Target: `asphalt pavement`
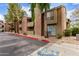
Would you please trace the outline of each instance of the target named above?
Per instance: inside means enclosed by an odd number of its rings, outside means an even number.
[[[9,33],[4,32],[0,32],[0,56],[25,56],[29,55],[34,52],[34,51],[47,44],[47,43],[36,40],[33,40],[29,38],[20,37],[20,36],[13,35]]]

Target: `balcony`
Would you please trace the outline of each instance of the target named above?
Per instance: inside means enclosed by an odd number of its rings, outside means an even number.
[[[48,24],[52,24],[57,23],[57,19],[53,17],[48,17],[50,18],[46,18],[48,19],[46,20]]]
[[[32,22],[28,22],[28,26],[27,24],[28,27],[33,27],[34,25],[34,23]]]
[[[28,34],[33,34],[33,31],[27,31]]]

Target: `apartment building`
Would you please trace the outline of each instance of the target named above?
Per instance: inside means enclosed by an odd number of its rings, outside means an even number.
[[[33,20],[29,17],[24,16],[22,20],[22,33],[33,34],[34,34],[34,22],[31,21]]]
[[[56,7],[52,9],[48,10],[47,11],[42,13],[42,15],[38,7],[35,8],[35,15],[36,13],[35,18],[35,27],[34,25],[35,29],[34,27],[35,33],[36,35],[45,36],[56,36],[58,34],[63,34],[63,33],[67,26],[66,24],[67,24],[66,12],[66,8],[65,7],[61,5],[61,6]]]
[[[25,33],[34,35],[45,36],[50,36],[48,37],[53,36],[55,36],[59,34],[63,34],[64,30],[69,26],[69,21],[67,20],[70,20],[66,18],[66,8],[65,7],[61,5],[61,6],[56,7],[52,9],[48,10],[44,12],[41,12],[39,8],[37,6],[35,9],[35,20],[33,23],[32,20],[30,17],[24,16],[21,22],[20,24],[19,22],[19,28],[20,28],[19,32],[21,33]]]
[[[58,34],[63,34],[64,30],[69,26],[69,21],[70,23],[69,19],[66,18],[66,8],[65,7],[61,5],[61,6],[56,7],[52,9],[48,10],[45,12],[41,13],[40,9],[37,7],[35,9],[35,21],[33,22],[32,23],[31,18],[27,17],[24,17],[22,21],[23,21],[22,24],[23,22],[22,27],[24,28],[22,28],[24,33],[25,31],[28,35],[29,32],[29,34],[33,34],[41,36],[50,36],[48,37],[52,36],[56,36]]]

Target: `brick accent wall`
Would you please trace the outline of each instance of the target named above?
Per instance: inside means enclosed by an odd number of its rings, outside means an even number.
[[[22,33],[27,33],[27,17],[25,17],[27,16],[23,17],[22,22]]]
[[[57,9],[57,15],[58,13],[57,18],[57,30],[58,28],[57,32],[59,35],[59,33],[63,34],[63,33],[66,28],[66,11],[65,7],[61,6],[61,7]]]
[[[41,12],[39,8],[38,9],[38,4],[34,10],[35,10],[35,26],[34,27],[35,35],[40,35],[41,37],[41,35],[42,30],[41,32],[42,28],[41,22],[42,24],[41,19]]]

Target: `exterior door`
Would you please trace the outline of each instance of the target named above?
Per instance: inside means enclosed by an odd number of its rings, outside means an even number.
[[[56,26],[54,25],[48,25],[48,36],[55,36],[56,34]]]

